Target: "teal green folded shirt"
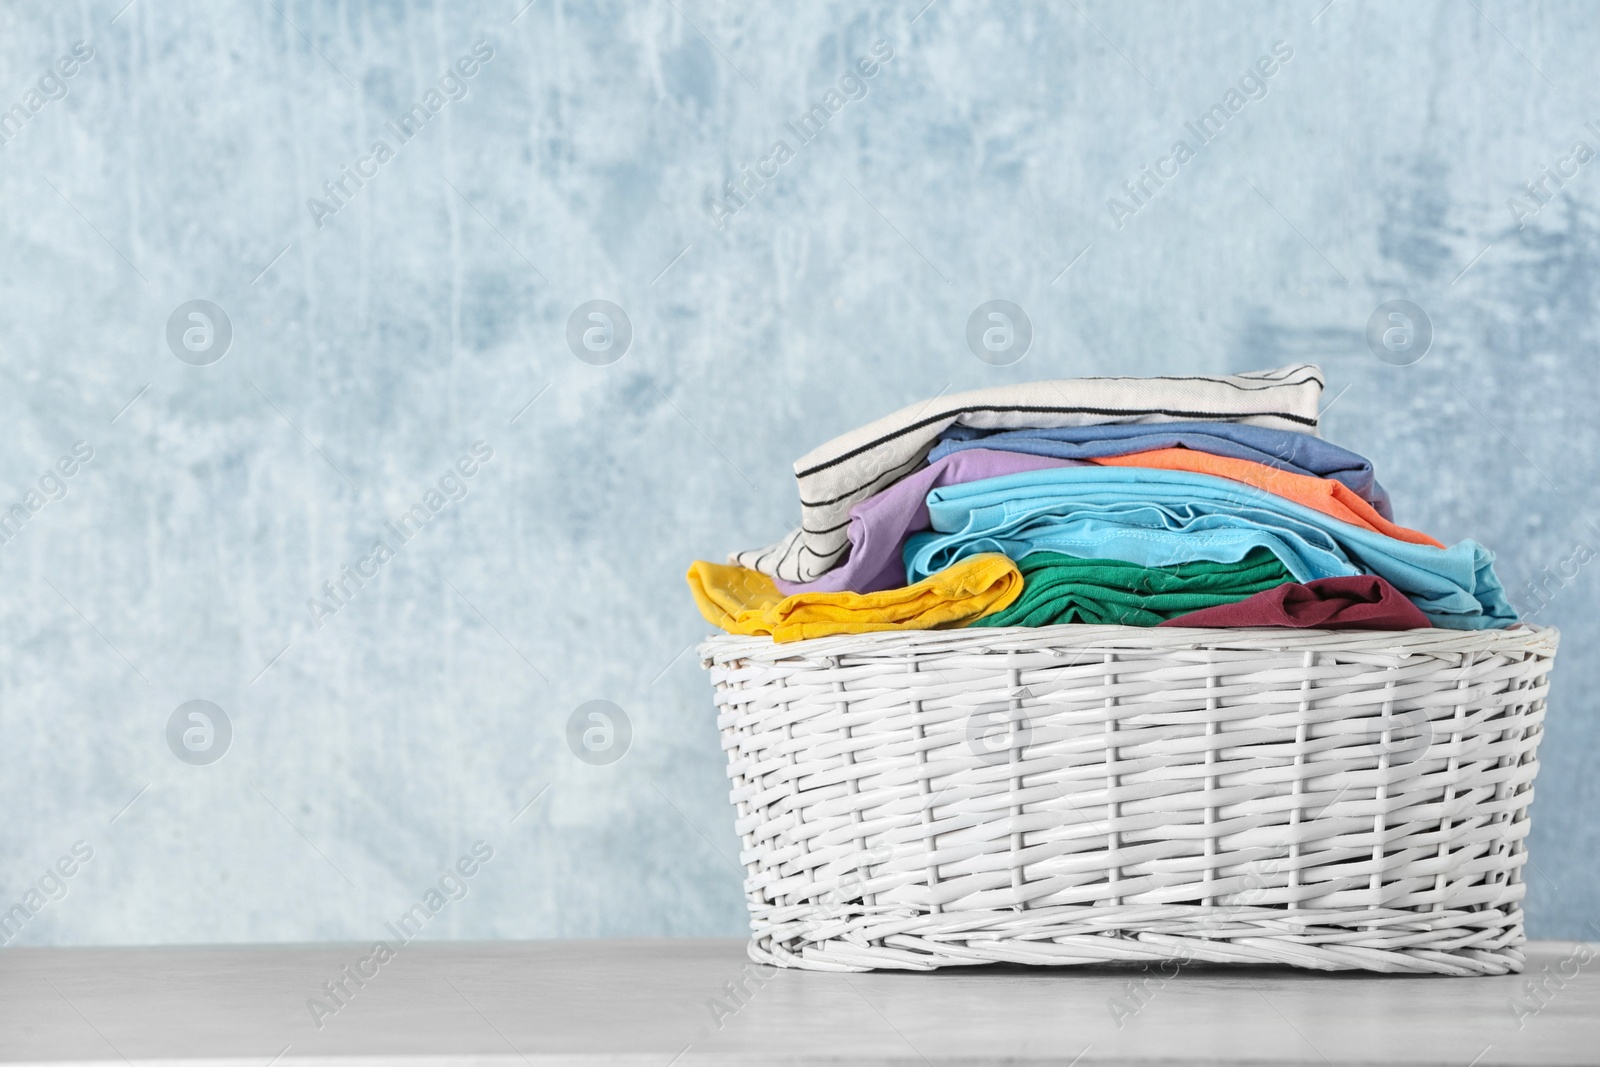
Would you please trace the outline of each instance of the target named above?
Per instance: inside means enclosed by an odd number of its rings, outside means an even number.
[[[1149,626],[1199,610],[1229,605],[1291,581],[1288,571],[1268,550],[1257,548],[1238,564],[1197,561],[1157,569],[1119,560],[1084,559],[1053,552],[1033,552],[1018,563],[1023,581],[1022,593],[1008,608],[973,622],[974,626],[1039,626],[1068,623]]]
[[[1509,626],[1518,620],[1493,569],[1493,554],[1469,539],[1446,549],[1407,543],[1336,520],[1315,510],[1229,480],[1190,472],[1137,468],[1075,467],[1022,473],[934,489],[926,499],[934,532],[915,535],[903,552],[908,585],[976,552],[1001,552],[1018,561],[1035,551],[1053,551],[1087,559],[1116,559],[1155,568],[1199,560],[1238,562],[1256,547],[1270,550],[1298,582],[1370,572],[1384,578],[1412,600],[1435,626],[1464,629]]]

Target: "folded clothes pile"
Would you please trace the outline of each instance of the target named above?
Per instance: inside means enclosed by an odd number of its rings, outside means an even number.
[[[1277,626],[1339,629],[1482,628],[1510,626],[1518,620],[1493,569],[1493,554],[1471,540],[1449,546],[1399,524],[1368,459],[1316,437],[1322,376],[1314,364],[1230,376],[1078,379],[998,387],[929,400],[838,437],[797,461],[802,525],[772,546],[733,554],[728,565],[696,562],[687,579],[703,616],[726,631],[784,641],[882,630],[1082,623],[1140,626]]]

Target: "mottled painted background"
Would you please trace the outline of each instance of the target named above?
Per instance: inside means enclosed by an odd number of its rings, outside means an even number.
[[[1327,435],[1373,456],[1405,523],[1495,548],[1513,594],[1597,536],[1600,160],[1581,167],[1568,152],[1600,110],[1592,76],[1600,25],[1590,4],[1459,3],[925,4],[493,3],[101,0],[0,6],[0,107],[14,108],[0,157],[0,508],[65,486],[0,547],[0,906],[19,900],[77,840],[95,852],[12,943],[371,939],[481,838],[495,855],[426,935],[480,938],[740,934],[745,922],[726,785],[707,684],[689,647],[705,633],[681,581],[687,561],[771,541],[797,518],[790,462],[831,435],[940,390],[1075,374],[1220,372],[1314,359],[1329,373]],[[1572,563],[1538,615],[1565,630],[1534,814],[1528,918],[1533,936],[1587,937],[1598,913],[1596,569]],[[306,604],[479,440],[494,452],[467,488],[319,630]],[[1216,137],[1118,228],[1107,204],[1278,41],[1294,54]],[[991,297],[1019,303],[1037,332],[1026,358],[1004,369],[974,359],[963,337],[969,313]],[[1364,339],[1368,316],[1387,299],[1414,300],[1433,322],[1432,350],[1410,367],[1379,362]],[[599,698],[626,709],[633,741],[621,762],[593,767],[572,755],[564,730],[573,708]],[[179,761],[164,734],[175,707],[198,698],[222,707],[234,731],[225,757],[206,767]],[[594,298],[622,306],[635,334],[621,360],[597,367],[568,350],[568,315]],[[219,304],[234,331],[223,359],[201,366],[178,360],[165,338],[169,316],[195,298]],[[786,130],[881,40],[894,54],[808,145]],[[493,54],[404,146],[386,129],[480,41]],[[795,154],[736,214],[706,206],[783,137]],[[382,138],[395,154],[331,214],[307,206]],[[94,458],[59,483],[46,475],[81,440]],[[81,40],[93,54],[59,84],[47,72]]]

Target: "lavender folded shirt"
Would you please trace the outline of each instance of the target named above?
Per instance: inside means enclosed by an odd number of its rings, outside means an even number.
[[[987,432],[960,424],[947,428],[929,455],[930,463],[967,449],[1000,450],[1066,459],[1090,459],[1174,447],[1184,447],[1226,457],[1249,460],[1282,470],[1340,481],[1374,506],[1383,518],[1394,519],[1387,492],[1377,483],[1371,462],[1367,458],[1310,434],[1237,423],[1192,423],[1118,424]]]
[[[1087,466],[1086,462],[972,447],[954,453],[924,467],[851,508],[848,535],[850,549],[844,562],[810,582],[796,583],[774,578],[775,585],[785,594],[848,591],[867,593],[906,586],[906,573],[901,553],[904,543],[911,534],[931,527],[926,501],[928,493],[935,488],[1023,472],[1074,466]]]

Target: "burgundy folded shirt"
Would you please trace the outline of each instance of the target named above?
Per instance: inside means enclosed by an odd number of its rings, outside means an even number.
[[[1316,579],[1306,583],[1285,583],[1234,603],[1206,608],[1158,623],[1168,627],[1276,627],[1374,630],[1398,630],[1431,627],[1423,612],[1385,579],[1371,574]]]

